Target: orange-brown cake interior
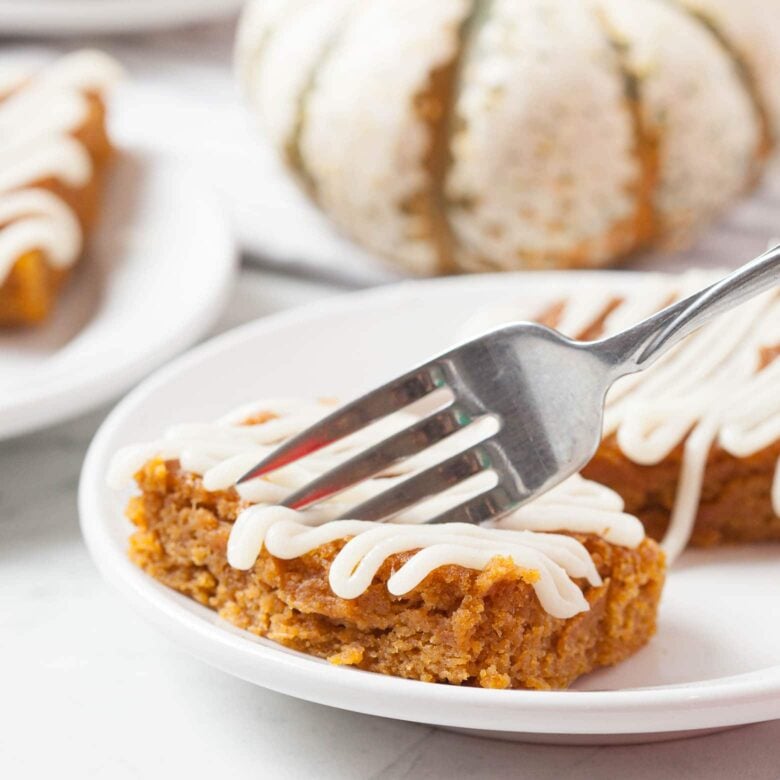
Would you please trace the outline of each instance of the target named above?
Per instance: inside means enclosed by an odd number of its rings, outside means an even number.
[[[227,538],[242,504],[234,491],[206,492],[199,477],[181,470],[176,462],[152,461],[136,477],[142,493],[131,501],[127,514],[137,529],[131,539],[130,557],[154,578],[212,608],[235,625],[298,650],[358,668],[415,679],[490,687],[562,688],[592,669],[620,662],[648,641],[655,630],[656,613],[664,576],[663,555],[655,543],[647,539],[635,550],[610,545],[594,535],[581,537],[605,582],[596,588],[580,582],[591,609],[570,619],[553,618],[543,610],[531,586],[534,575],[505,558],[494,559],[483,572],[449,564],[435,569],[417,588],[401,597],[388,593],[387,578],[411,553],[389,557],[366,592],[354,600],[336,597],[328,585],[328,568],[345,541],[330,543],[292,560],[280,560],[263,551],[253,569],[246,572],[229,567],[226,557]]]

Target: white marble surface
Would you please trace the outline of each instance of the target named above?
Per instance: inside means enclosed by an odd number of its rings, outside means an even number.
[[[685,741],[644,746],[608,747],[548,747],[495,742],[324,708],[258,689],[192,660],[146,625],[99,579],[80,538],[76,509],[76,481],[86,447],[106,410],[28,437],[0,443],[0,778],[160,778],[164,777],[397,778],[481,777],[500,778],[739,778],[763,780],[780,776],[780,721]],[[143,123],[130,110],[121,127],[128,140],[186,157],[212,178],[232,208],[237,230],[246,245],[272,262],[333,262],[358,284],[390,278],[378,265],[365,272],[353,252],[338,266],[344,247],[282,179],[272,186],[256,186],[275,174],[273,161],[261,152],[246,155],[253,142],[234,94],[228,61],[230,24],[173,34],[125,38],[106,44],[128,63],[140,94],[158,118],[157,124]],[[777,207],[776,186],[767,199],[744,206],[694,248],[688,262],[733,264],[741,253],[761,249]],[[220,329],[290,305],[303,304],[335,291],[335,287],[245,271]],[[29,44],[0,41],[0,55]]]

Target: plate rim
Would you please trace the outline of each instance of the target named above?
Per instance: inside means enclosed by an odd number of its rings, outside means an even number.
[[[214,188],[208,183],[199,179],[180,161],[131,146],[120,146],[117,153],[141,161],[155,169],[156,175],[174,175],[197,188],[198,198],[207,204],[213,217],[212,229],[218,234],[218,243],[223,249],[208,265],[211,272],[210,297],[191,311],[187,318],[178,322],[175,332],[167,334],[165,340],[158,343],[154,349],[114,367],[108,372],[92,371],[85,375],[59,376],[56,387],[52,389],[42,384],[38,392],[27,391],[23,398],[17,398],[8,404],[5,398],[0,423],[0,441],[46,428],[85,413],[115,398],[134,383],[141,379],[170,358],[178,355],[210,329],[224,310],[238,270],[239,251],[227,215]]]
[[[219,622],[213,612],[202,606],[203,616],[182,596],[156,582],[133,564],[114,543],[102,516],[101,495],[107,488],[102,484],[114,429],[177,374],[235,345],[284,329],[288,323],[310,322],[347,308],[360,309],[379,299],[396,297],[415,290],[442,289],[466,284],[482,288],[514,278],[532,279],[535,285],[554,279],[560,282],[562,272],[574,280],[591,281],[609,276],[633,284],[658,274],[651,272],[623,271],[571,271],[500,274],[407,281],[334,297],[251,321],[198,345],[144,380],[110,412],[89,446],[80,477],[78,499],[81,526],[89,552],[104,577],[148,619],[195,656],[235,676],[276,691],[319,703],[359,712],[438,725],[516,733],[601,735],[681,732],[693,729],[726,727],[780,718],[780,664],[744,673],[692,683],[609,691],[504,691],[433,684],[333,666],[315,658],[296,653]],[[280,668],[295,671],[295,680],[277,673]]]
[[[32,4],[11,2],[0,0],[0,21],[6,34],[32,34],[69,37],[86,34],[122,34],[175,28],[198,22],[207,22],[237,14],[244,0],[201,0],[177,3],[170,6],[145,0],[125,0],[121,3],[97,4],[88,0],[37,0]]]

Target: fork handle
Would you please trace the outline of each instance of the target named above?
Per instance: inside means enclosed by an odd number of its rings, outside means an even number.
[[[598,342],[599,350],[614,367],[617,376],[636,372],[648,367],[686,336],[714,318],[780,283],[780,245],[777,245],[712,285],[662,310],[625,331]]]

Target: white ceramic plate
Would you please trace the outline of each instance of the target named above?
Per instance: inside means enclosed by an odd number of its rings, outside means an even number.
[[[5,34],[54,35],[74,35],[104,33],[128,33],[180,26],[190,23],[220,18],[234,13],[242,6],[243,0],[0,0],[0,29]]]
[[[104,213],[85,258],[75,271],[51,319],[36,329],[0,331],[0,439],[48,425],[87,410],[114,397],[171,356],[193,343],[211,326],[224,305],[236,268],[236,253],[226,219],[213,193],[179,164],[122,149],[104,197]]]
[[[780,593],[777,546],[688,552],[671,573],[662,604],[659,633],[646,648],[618,667],[588,676],[569,692],[497,691],[420,683],[334,666],[256,638],[217,619],[212,612],[161,586],[128,562],[125,553],[128,525],[121,515],[124,500],[107,489],[103,481],[110,456],[119,446],[153,437],[172,422],[211,418],[240,403],[265,396],[352,395],[449,345],[459,322],[488,301],[500,303],[528,296],[537,299],[574,289],[584,296],[594,274],[559,273],[412,282],[335,299],[252,323],[202,345],[144,382],[116,407],[96,436],[85,460],[79,499],[83,531],[93,557],[104,575],[154,623],[196,656],[228,672],[265,687],[324,704],[384,716],[535,741],[586,742],[650,741],[780,717],[780,625],[776,619]],[[611,274],[623,285],[643,284],[642,274]]]

